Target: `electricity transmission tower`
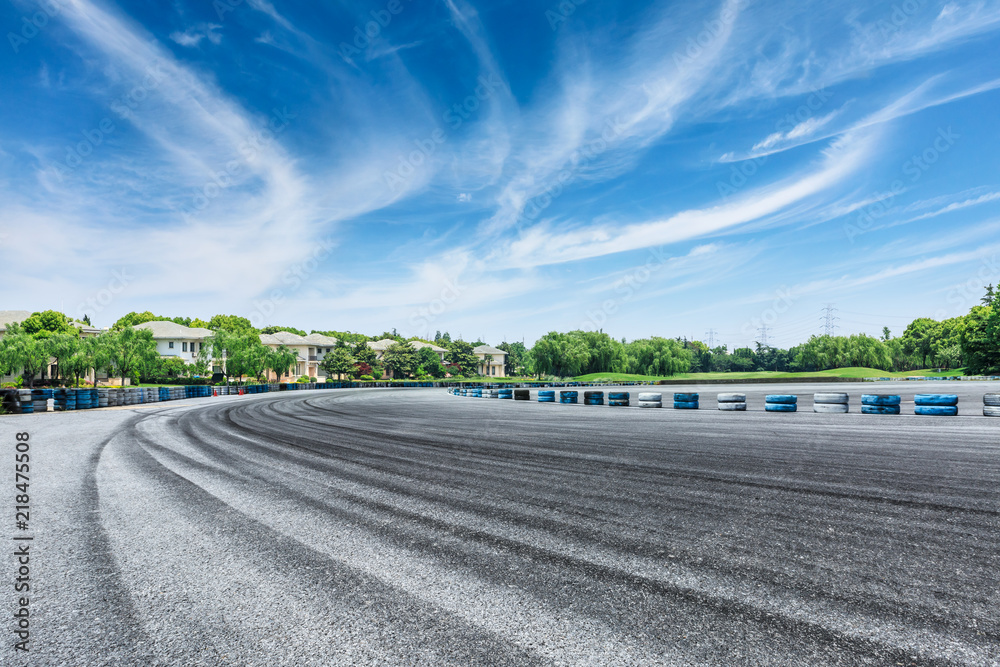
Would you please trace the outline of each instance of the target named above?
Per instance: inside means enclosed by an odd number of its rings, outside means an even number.
[[[769,346],[767,338],[768,332],[772,329],[769,327],[763,326],[758,329],[758,331],[760,338],[759,342],[762,348],[770,347]]]
[[[825,321],[824,328],[825,336],[833,336],[835,332],[835,329],[840,328],[834,322],[840,318],[833,315],[837,310],[832,303],[827,303],[824,309],[825,314],[821,319]]]
[[[709,349],[714,349],[715,345],[714,346],[715,340],[715,335],[719,332],[715,332],[714,329],[710,329],[706,334]]]

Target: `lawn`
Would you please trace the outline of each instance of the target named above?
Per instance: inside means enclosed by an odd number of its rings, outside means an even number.
[[[945,377],[963,375],[962,368],[941,372],[936,372],[930,369],[899,372],[890,372],[877,369],[860,367],[849,367],[824,371],[791,373],[766,371],[760,372],[740,372],[686,373],[666,377],[613,373],[596,373],[575,377],[577,381],[590,382],[598,380],[655,382],[659,380],[689,380],[693,382],[707,382],[715,380],[770,379],[779,379],[825,377],[854,378],[877,377],[899,378],[915,376],[934,377]]]

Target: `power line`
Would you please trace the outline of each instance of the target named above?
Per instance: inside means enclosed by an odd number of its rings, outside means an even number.
[[[763,326],[758,329],[758,333],[760,334],[760,343],[762,347],[769,347],[767,338],[768,332],[772,328],[765,326]]]
[[[832,303],[827,303],[824,309],[826,315],[821,319],[825,320],[824,330],[826,336],[833,336],[835,331],[839,327],[833,323],[841,318],[832,315],[837,310]]]

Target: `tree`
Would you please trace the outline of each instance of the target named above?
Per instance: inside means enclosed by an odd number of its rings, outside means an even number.
[[[983,287],[986,291],[984,297],[981,298],[982,305],[992,307],[996,298],[996,297],[992,283],[987,286]]]
[[[256,331],[249,319],[233,315],[214,315],[207,324],[207,328],[213,331],[219,331],[223,330],[235,333],[252,333]]]
[[[90,372],[108,366],[109,360],[106,347],[98,337],[87,337],[80,340],[76,350],[65,362],[65,373],[74,376],[74,386],[79,386],[81,378]]]
[[[377,353],[366,344],[362,342],[355,350],[354,354],[355,360],[359,363],[364,363],[373,368],[378,364],[378,358]]]
[[[17,323],[10,323],[7,328],[6,334],[0,341],[0,367],[5,375],[21,372],[29,388],[33,387],[34,377],[42,372],[49,363],[50,356],[47,347],[43,341],[25,331],[22,326]]]
[[[443,378],[446,374],[446,370],[441,362],[440,354],[427,347],[417,350],[415,362],[418,368],[416,374],[421,375],[420,371],[435,378]]]
[[[106,346],[108,362],[108,366],[113,372],[121,377],[123,387],[126,377],[136,376],[141,368],[157,356],[156,344],[153,339],[152,332],[146,329],[135,329],[131,327],[127,327],[111,331],[102,335],[102,341]]]
[[[21,326],[24,332],[37,338],[44,338],[52,335],[73,333],[79,336],[79,330],[73,326],[68,317],[61,312],[50,310],[40,312],[36,312],[22,322]]]
[[[298,357],[297,353],[284,345],[279,345],[276,349],[272,350],[268,357],[267,364],[267,369],[274,373],[278,382],[282,376],[291,372],[295,367],[298,361]]]
[[[1000,310],[989,306],[974,306],[966,317],[960,343],[965,364],[965,374],[976,375],[1000,369]]]
[[[478,359],[473,351],[473,346],[469,343],[459,340],[453,340],[447,346],[446,360],[452,365],[457,367],[459,374],[467,376],[474,374],[478,364]]]
[[[260,341],[260,336],[253,330],[234,330],[222,328],[205,340],[205,344],[201,348],[201,359],[211,358],[220,367],[228,382],[230,378],[260,378],[269,367],[270,358],[270,349]]]
[[[908,354],[914,353],[920,356],[923,369],[927,367],[927,357],[932,354],[932,345],[939,326],[938,322],[930,318],[919,318],[912,321],[907,327],[901,337],[903,341],[904,351]]]
[[[884,326],[882,330],[882,340],[887,343],[891,338],[891,331],[888,326]]]
[[[82,343],[78,334],[74,333],[65,333],[55,334],[45,339],[44,345],[48,351],[50,356],[56,359],[57,367],[57,374],[63,378],[66,378],[73,374],[69,361],[76,354],[80,351]]]
[[[528,354],[523,342],[516,342],[510,343],[504,342],[497,346],[497,348],[507,353],[505,367],[505,375],[510,376],[517,376],[523,374],[525,369]]]
[[[387,370],[394,375],[398,374],[403,377],[408,376],[414,368],[415,356],[415,352],[412,346],[408,343],[396,342],[388,347],[383,354],[381,359],[382,363]]]
[[[342,347],[337,346],[333,352],[326,355],[319,366],[330,376],[339,376],[350,377],[355,371],[355,360],[349,349],[346,346]]]
[[[269,326],[260,330],[261,333],[266,334],[273,334],[282,331],[293,333],[304,337],[307,335],[304,331],[293,327],[277,326]]]
[[[88,314],[84,314],[82,322],[87,325],[89,326],[93,326]]]

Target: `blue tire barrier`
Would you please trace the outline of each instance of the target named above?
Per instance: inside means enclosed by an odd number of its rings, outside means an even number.
[[[765,395],[765,403],[772,404],[782,404],[797,405],[797,395]]]
[[[604,405],[604,391],[584,391],[584,403],[587,405]]]
[[[537,394],[537,402],[555,402],[555,392],[552,390],[540,390]]]
[[[914,398],[915,405],[920,406],[957,406],[958,402],[958,396],[946,394],[917,394]]]
[[[699,401],[679,401],[675,400],[673,403],[673,409],[699,410]]]
[[[900,415],[900,405],[881,405],[863,404],[861,408],[862,414],[893,415]]]
[[[615,407],[625,407],[630,405],[630,394],[627,392],[608,392],[608,405]]]
[[[560,391],[560,403],[567,404],[577,404],[579,395],[577,391]]]
[[[526,401],[530,400],[530,390],[524,389],[515,389],[513,392],[513,396],[514,400]]]
[[[500,389],[498,392],[498,399],[505,399],[509,400],[513,398],[513,389]]]
[[[794,403],[777,403],[767,402],[765,405],[765,411],[772,412],[797,412],[797,405]]]
[[[700,397],[698,393],[673,393],[673,400],[675,403],[680,402],[699,402]]]
[[[862,395],[862,405],[875,406],[899,406],[901,402],[901,397],[898,395]],[[878,413],[869,413],[872,414],[880,414]]]
[[[958,413],[958,406],[934,405],[917,405],[915,408],[915,415],[934,416],[956,416]]]

